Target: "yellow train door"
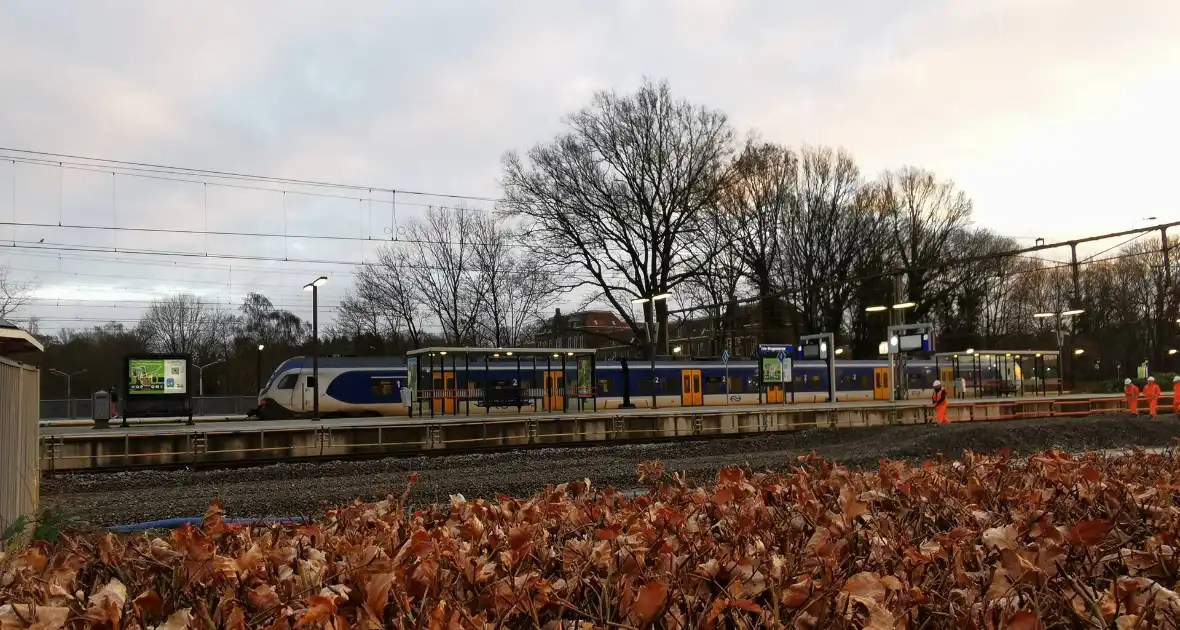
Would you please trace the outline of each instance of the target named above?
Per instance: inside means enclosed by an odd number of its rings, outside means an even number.
[[[891,386],[889,368],[874,368],[874,383],[873,388],[875,400],[888,400],[890,397],[890,390]]]

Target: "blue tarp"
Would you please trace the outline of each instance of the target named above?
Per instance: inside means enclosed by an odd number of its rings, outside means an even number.
[[[153,529],[169,529],[183,526],[185,524],[200,525],[203,519],[199,517],[183,517],[125,525],[119,525],[108,527],[109,531],[121,533],[143,531]],[[254,519],[226,519],[226,524],[251,525],[259,523],[272,524],[276,523],[285,524],[299,524],[305,521],[300,517],[275,517],[277,518]]]

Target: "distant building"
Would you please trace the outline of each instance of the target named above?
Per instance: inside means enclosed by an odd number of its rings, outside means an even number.
[[[658,348],[657,353],[661,356],[676,356],[688,358],[718,358],[726,349],[734,359],[753,357],[759,343],[792,343],[796,336],[788,319],[774,340],[764,338],[761,323],[761,308],[756,304],[743,304],[730,309],[720,317],[700,317],[670,322],[667,348]],[[540,325],[531,339],[532,347],[589,348],[598,349],[600,359],[639,358],[644,356],[645,335],[637,340],[631,328],[611,310],[588,310],[564,314],[558,308],[554,316]]]

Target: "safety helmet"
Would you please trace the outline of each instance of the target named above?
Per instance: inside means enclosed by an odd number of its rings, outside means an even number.
[[[941,387],[942,384],[940,380],[936,380],[933,382],[933,386],[936,387]]]
[[[1125,380],[1125,385],[1130,385],[1132,382],[1133,381],[1129,378],[1128,378],[1126,379]]]
[[[1154,382],[1155,380],[1156,379],[1152,376],[1149,376],[1147,379],[1148,382]]]

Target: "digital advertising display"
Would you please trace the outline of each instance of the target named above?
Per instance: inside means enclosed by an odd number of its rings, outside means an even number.
[[[183,358],[129,358],[127,362],[128,366],[128,379],[127,392],[128,396],[145,395],[154,395],[187,394],[187,374],[188,360]]]

